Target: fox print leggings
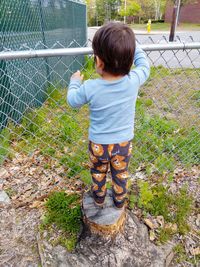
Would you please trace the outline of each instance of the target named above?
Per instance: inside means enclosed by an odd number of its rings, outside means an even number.
[[[106,194],[106,177],[109,166],[110,168],[112,179],[112,187],[113,199],[114,203],[117,208],[121,208],[124,206],[127,189],[127,182],[129,175],[128,170],[128,166],[131,155],[132,145],[131,141],[129,141],[117,144],[101,145],[103,144],[96,144],[90,141],[89,144],[89,154],[91,162],[91,172],[93,184],[92,187],[92,192],[94,200],[97,205],[102,205],[104,202]]]

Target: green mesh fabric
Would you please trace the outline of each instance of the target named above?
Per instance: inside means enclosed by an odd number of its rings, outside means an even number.
[[[84,46],[86,42],[86,7],[84,4],[67,0],[0,0],[0,32],[1,42],[0,51],[8,49],[14,50],[37,49],[50,48],[57,43],[56,47],[69,47]],[[25,111],[33,107],[39,106],[44,102],[46,95],[47,82],[66,83],[72,71],[76,70],[79,66],[77,62],[82,62],[84,57],[79,57],[78,61],[74,61],[73,57],[67,57],[59,64],[58,58],[48,59],[35,59],[0,62],[0,104],[0,129],[5,126],[7,119],[10,118],[17,122],[20,120]]]

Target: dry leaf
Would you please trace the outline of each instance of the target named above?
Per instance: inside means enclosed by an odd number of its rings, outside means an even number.
[[[28,206],[31,208],[39,208],[44,205],[43,202],[37,200],[35,201],[30,205]]]
[[[9,177],[10,175],[8,171],[4,168],[0,168],[0,179],[5,179]]]
[[[172,224],[174,223],[169,223],[165,224],[164,228],[167,229],[171,230],[173,232],[177,232],[177,230],[178,228],[176,223]]]
[[[155,232],[152,230],[151,229],[149,233],[150,235],[149,234],[150,241],[154,241],[156,237]]]
[[[190,249],[190,252],[193,256],[200,255],[200,247],[195,248],[193,249],[194,248]]]
[[[158,223],[159,223],[161,227],[164,227],[164,217],[160,215],[161,216],[157,216],[156,219]]]
[[[68,153],[69,149],[68,147],[64,147],[64,152],[67,153]]]
[[[158,228],[158,225],[151,220],[147,218],[146,219],[145,217],[144,222],[150,229],[153,229]]]

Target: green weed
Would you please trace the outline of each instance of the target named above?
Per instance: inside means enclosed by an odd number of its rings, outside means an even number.
[[[68,176],[71,177],[78,174],[82,172],[85,168],[84,168],[82,163],[88,161],[88,156],[86,150],[85,150],[81,148],[77,148],[71,155],[63,155],[60,159],[60,163],[64,165],[68,168]]]
[[[195,100],[196,106],[199,107],[200,107],[200,90],[196,91],[194,94],[193,92],[192,99]]]
[[[175,254],[175,259],[176,263],[181,263],[185,262],[185,263],[187,262],[191,264],[189,265],[196,266],[197,266],[200,261],[200,255],[198,255],[194,257],[192,257],[186,253],[184,246],[182,243],[178,243],[180,244],[175,245],[173,249],[173,251]]]
[[[62,88],[58,88],[58,87],[56,88],[52,85],[50,85],[47,89],[47,93],[48,99],[47,97],[48,102],[48,106],[49,105],[53,107],[57,107],[59,103],[61,106],[66,100],[63,96],[63,91],[66,95],[66,90]]]
[[[69,252],[73,251],[75,248],[77,243],[77,239],[74,235],[70,236],[64,236],[66,235],[62,236],[64,235],[60,236],[54,240],[51,241],[51,244],[54,246],[61,245],[66,248]]]
[[[82,170],[80,173],[81,180],[83,181],[85,185],[91,185],[92,183],[91,175],[89,170]]]
[[[109,181],[106,183],[106,188],[109,189],[113,188],[112,187],[112,183],[113,182]]]
[[[171,229],[167,229],[164,228],[160,229],[158,238],[157,243],[157,244],[161,244],[165,243],[172,238],[172,237],[174,233]]]
[[[179,232],[180,234],[184,234],[188,232],[190,229],[189,230],[189,226],[187,223],[187,218],[190,213],[192,209],[193,200],[189,195],[188,197],[187,189],[185,188],[181,188],[179,194],[176,195],[178,196],[174,196],[173,203],[174,211],[173,221],[178,224]]]
[[[60,229],[64,231],[62,236],[59,236],[58,239],[54,240],[54,245],[59,244],[63,245],[70,251],[74,249],[77,242],[77,236],[80,230],[81,219],[80,197],[74,194],[72,195],[68,195],[64,192],[54,192],[49,198],[45,204],[46,208],[46,212],[42,223],[40,227],[40,231],[47,229],[53,224]]]
[[[189,231],[189,227],[187,224],[187,219],[192,210],[193,199],[187,192],[186,188],[182,188],[176,195],[174,195],[168,191],[168,186],[164,186],[160,181],[158,184],[152,186],[146,181],[138,181],[139,191],[139,195],[137,201],[137,206],[143,209],[148,212],[154,216],[162,215],[166,222],[176,223],[178,228],[178,232],[181,234],[185,234]],[[163,229],[160,233],[162,241],[168,236],[172,234],[166,229]]]
[[[154,164],[156,168],[157,169],[159,174],[163,174],[165,171],[170,172],[174,170],[175,166],[175,160],[172,156],[168,155],[167,155],[163,153],[162,155],[158,156],[156,160],[155,159]]]
[[[7,188],[6,187],[5,191],[8,195],[10,198],[16,194],[18,192],[11,187]]]
[[[10,140],[10,134],[9,129],[5,129],[0,132],[0,166],[3,162],[5,157],[9,154]]]
[[[46,217],[46,222],[47,224],[51,223],[55,223],[58,227],[70,233],[77,233],[80,229],[81,212],[80,207],[79,200],[79,196],[75,195],[76,194],[70,195],[68,195],[64,192],[54,192],[49,198],[46,203],[46,210],[47,208]]]
[[[92,56],[85,56],[85,63],[84,67],[81,72],[84,76],[84,79],[87,80],[93,78],[91,79],[97,78],[100,76],[96,73],[95,68],[94,57]]]
[[[146,102],[145,98],[141,97],[137,99],[136,112],[135,136],[133,140],[134,148],[130,166],[130,171],[135,173],[135,169],[142,163],[146,165],[146,171],[149,174],[156,171],[158,174],[171,173],[174,169],[177,163],[180,162],[186,166],[194,164],[198,164],[200,161],[200,150],[199,135],[198,131],[194,127],[186,129],[182,128],[175,120],[165,118],[158,115],[149,115],[146,110]]]
[[[192,128],[181,131],[180,132],[174,139],[174,153],[179,157],[180,161],[187,165],[190,164],[199,164],[200,160],[200,144],[199,140],[200,136],[199,132],[193,126]]]
[[[168,68],[166,68],[161,65],[156,67],[151,67],[151,73],[150,80],[158,76],[164,77],[170,75],[172,72],[172,70]]]
[[[129,208],[132,209],[133,209],[137,201],[136,196],[132,193],[130,193],[129,198]]]
[[[144,207],[142,208],[150,209],[151,207],[151,202],[153,199],[154,198],[153,193],[148,182],[138,181],[138,185],[140,190],[140,193],[138,201],[138,205],[140,208]]]

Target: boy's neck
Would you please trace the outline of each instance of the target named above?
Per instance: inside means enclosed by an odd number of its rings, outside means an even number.
[[[117,80],[125,76],[123,75],[118,75],[116,76],[109,73],[103,72],[101,76],[101,78],[108,81],[112,81]]]

